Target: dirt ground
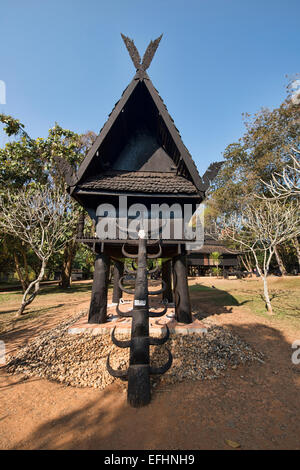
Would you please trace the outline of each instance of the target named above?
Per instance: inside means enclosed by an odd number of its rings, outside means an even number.
[[[293,342],[300,339],[300,330],[293,324],[257,314],[251,311],[247,303],[227,306],[219,302],[215,305],[206,299],[207,293],[191,290],[192,306],[200,306],[205,317],[213,323],[225,326],[244,339],[255,348],[265,354],[265,363],[239,367],[227,371],[224,377],[209,381],[186,382],[154,390],[151,405],[141,409],[133,409],[126,404],[126,395],[116,383],[102,391],[68,387],[37,378],[25,379],[20,375],[9,376],[4,369],[0,369],[0,449],[151,449],[229,449],[226,439],[239,443],[241,449],[300,449],[300,365],[294,365],[291,360]],[[1,336],[10,352],[14,352],[43,329],[47,329],[67,318],[71,311],[88,307],[90,294],[87,290],[81,299],[53,309],[43,316],[43,322],[36,317],[17,328]],[[204,285],[224,291],[224,280],[202,278],[191,283],[200,282]],[[228,281],[228,289],[238,288],[243,281]],[[250,289],[256,285],[248,281],[246,288]]]

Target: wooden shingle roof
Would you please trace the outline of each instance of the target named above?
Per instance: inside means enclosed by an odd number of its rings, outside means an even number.
[[[81,184],[78,185],[78,190],[87,191],[125,192],[165,193],[196,195],[198,194],[197,190],[193,183],[187,179],[174,173],[154,172],[127,172],[110,171],[90,177]]]
[[[133,41],[122,35],[137,70],[133,79],[124,91],[121,98],[116,104],[79,169],[74,184],[70,189],[71,193],[89,189],[94,190],[109,189],[108,185],[115,190],[172,193],[183,192],[189,194],[198,194],[202,199],[205,191],[205,185],[198,172],[192,157],[183,143],[180,135],[163,101],[146,72],[161,38],[151,42],[144,56],[142,63]],[[112,175],[106,172],[117,169],[128,170],[132,168],[115,168],[120,155],[134,134],[144,128],[148,130],[159,147],[173,162],[176,175],[156,175],[152,174],[144,175],[137,165],[134,172],[128,171],[124,174]],[[165,172],[157,168],[150,168],[157,172]]]
[[[136,74],[113,109],[90,150],[76,173],[67,179],[70,194],[77,198],[76,194],[87,191],[98,192],[104,191],[150,193],[197,195],[201,201],[205,198],[205,192],[220,167],[221,163],[212,163],[202,178],[199,174],[197,168],[176,127],[163,101],[146,72],[160,41],[161,37],[149,44],[142,61],[132,40],[122,35],[124,41],[136,68]]]
[[[237,255],[241,254],[241,252],[237,250],[231,249],[222,244],[214,245],[207,244],[205,243],[201,249],[190,252],[192,254],[206,254],[204,253],[210,254],[216,252],[220,253],[221,255],[226,254]]]

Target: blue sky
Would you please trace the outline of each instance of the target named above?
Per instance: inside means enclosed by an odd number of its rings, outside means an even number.
[[[0,104],[0,111],[20,119],[33,137],[45,136],[56,120],[63,127],[79,132],[92,130],[98,133],[114,105],[133,76],[135,70],[119,33],[132,37],[142,56],[149,42],[163,33],[163,37],[149,70],[150,78],[164,100],[173,118],[202,175],[210,162],[222,159],[222,152],[228,144],[238,139],[243,133],[242,112],[254,113],[262,107],[276,107],[286,98],[286,76],[300,72],[300,25],[300,0],[209,0],[150,0],[59,0],[17,0],[13,2],[2,2],[0,9],[1,50],[0,77],[7,84],[6,104]],[[1,133],[0,146],[4,144],[6,137]]]

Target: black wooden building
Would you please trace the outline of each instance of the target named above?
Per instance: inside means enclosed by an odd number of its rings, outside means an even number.
[[[89,245],[97,254],[89,318],[89,322],[101,323],[106,321],[106,302],[109,266],[112,261],[115,265],[114,275],[117,280],[123,271],[122,261],[124,257],[124,239],[119,235],[109,239],[97,236],[97,225],[99,221],[98,206],[105,203],[116,208],[116,218],[121,214],[120,196],[126,196],[128,206],[141,203],[150,209],[151,205],[164,203],[170,205],[176,202],[182,206],[189,203],[194,209],[205,199],[205,192],[220,166],[220,163],[212,164],[202,178],[199,174],[197,168],[158,92],[153,85],[146,71],[150,64],[161,38],[151,41],[142,60],[132,40],[122,35],[123,39],[135,66],[136,73],[112,111],[89,152],[76,173],[58,158],[58,164],[64,172],[70,195],[84,207],[94,222],[96,234],[85,234],[82,227],[78,240]],[[165,261],[163,268],[163,275],[169,287],[171,271],[178,281],[173,284],[177,318],[185,322],[192,322],[187,283],[185,238],[174,236],[168,239],[161,237],[159,241],[162,257]],[[137,240],[126,240],[128,253],[137,246]],[[114,295],[114,300],[118,300],[120,294],[116,281]],[[149,243],[149,252],[158,250]]]
[[[237,272],[240,268],[240,258],[241,252],[228,248],[225,242],[217,239],[217,234],[214,236],[206,232],[203,245],[199,250],[195,250],[187,253],[187,258],[188,274],[191,276],[204,276],[212,273],[212,268],[216,267],[216,262],[211,258],[212,253],[217,252],[221,255],[220,258],[219,267],[225,275],[231,272]]]

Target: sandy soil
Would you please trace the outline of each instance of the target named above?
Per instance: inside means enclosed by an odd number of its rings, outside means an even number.
[[[8,376],[4,369],[0,370],[0,448],[5,449],[230,449],[225,440],[237,441],[243,449],[300,449],[300,365],[292,365],[291,358],[293,341],[300,340],[300,332],[284,323],[252,314],[247,306],[215,307],[205,304],[205,315],[211,322],[222,325],[233,331],[266,355],[266,363],[229,370],[225,377],[210,381],[182,383],[154,390],[151,405],[141,409],[130,408],[126,402],[126,395],[116,383],[103,391],[68,387],[37,378],[25,380],[21,375]],[[28,334],[34,337],[40,329],[49,328],[66,317],[67,310],[55,316],[55,310],[44,319],[43,325],[28,326],[21,332],[9,332],[5,339],[11,352],[28,340]],[[192,295],[193,303],[201,303],[200,292]],[[207,279],[205,283],[218,287],[218,280]],[[75,308],[83,308],[88,306],[88,298]]]

